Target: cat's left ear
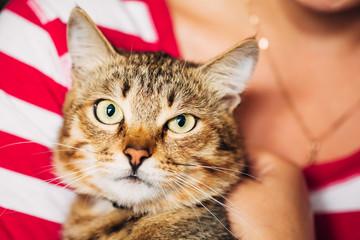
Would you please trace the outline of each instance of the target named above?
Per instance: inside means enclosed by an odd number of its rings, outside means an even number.
[[[104,63],[108,62],[108,60],[116,55],[116,51],[101,32],[95,24],[90,18],[85,11],[78,7],[75,7],[72,11],[70,15],[67,27],[67,37],[68,49],[71,56],[73,69],[77,72],[84,72],[90,71],[94,68]]]
[[[258,57],[258,46],[256,40],[250,39],[242,42],[210,61],[200,66],[197,70],[206,77],[206,81],[209,81],[210,87],[216,90],[221,100],[229,110],[231,112],[235,109],[240,102],[240,95],[244,90],[253,73]]]

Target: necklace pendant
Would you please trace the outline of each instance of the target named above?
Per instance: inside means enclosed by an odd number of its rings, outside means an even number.
[[[313,141],[309,143],[309,151],[307,155],[307,164],[309,165],[313,165],[317,159],[317,156],[320,150],[321,146],[321,142],[317,140],[313,140]]]

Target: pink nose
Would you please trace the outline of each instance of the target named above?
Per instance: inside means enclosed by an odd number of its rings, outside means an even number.
[[[150,155],[149,151],[145,149],[137,149],[129,147],[124,150],[124,154],[129,158],[129,162],[132,168],[134,173],[139,167],[145,159],[149,157]]]

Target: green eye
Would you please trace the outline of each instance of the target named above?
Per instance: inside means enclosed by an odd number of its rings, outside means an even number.
[[[102,123],[112,125],[110,124],[115,124],[120,123],[123,119],[124,118],[123,113],[121,109],[115,102],[108,100],[101,100],[94,105],[94,112],[97,119]]]
[[[182,114],[170,120],[167,125],[169,129],[173,132],[178,133],[185,133],[191,131],[194,127],[196,123],[196,121],[195,117],[189,114]]]

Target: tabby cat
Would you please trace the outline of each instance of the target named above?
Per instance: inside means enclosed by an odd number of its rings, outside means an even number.
[[[255,40],[246,40],[209,62],[199,65],[183,61],[160,52],[153,53],[116,51],[82,9],[76,7],[71,13],[67,28],[68,46],[72,61],[73,87],[67,94],[63,109],[64,121],[60,133],[58,146],[54,151],[54,164],[57,173],[65,183],[74,188],[78,194],[63,228],[63,239],[126,239],[130,240],[149,239],[235,239],[229,228],[224,200],[232,185],[238,182],[245,165],[244,150],[233,117],[234,110],[240,102],[239,94],[243,91],[257,61],[258,49]]]

